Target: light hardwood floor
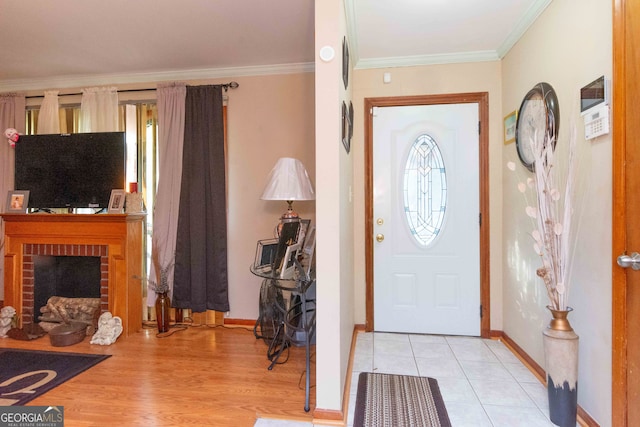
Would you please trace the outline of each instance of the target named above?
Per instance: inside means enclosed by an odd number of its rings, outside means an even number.
[[[47,336],[31,341],[19,341],[8,338],[0,339],[0,347],[103,354],[111,354],[111,357],[32,401],[28,405],[51,405],[64,406],[66,426],[231,426],[236,427],[253,426],[258,417],[311,421],[315,403],[315,388],[311,388],[311,411],[304,412],[304,347],[291,347],[288,362],[268,370],[267,347],[263,341],[255,338],[250,327],[224,327],[192,326],[166,337],[158,338],[155,329],[147,329],[126,338],[121,337],[111,346],[90,345],[88,336],[82,343],[65,347],[52,347]],[[315,348],[312,349],[311,384],[315,386]]]

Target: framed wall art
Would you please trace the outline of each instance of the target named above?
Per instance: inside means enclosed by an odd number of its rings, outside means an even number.
[[[342,53],[342,76],[345,89],[347,89],[349,80],[349,50],[346,37],[343,38]]]
[[[511,143],[515,141],[516,129],[516,121],[517,115],[516,110],[504,117],[504,145]]]
[[[349,129],[348,135],[349,143],[349,147],[353,135],[354,119],[354,111],[352,102],[350,100],[349,105],[348,113]]]
[[[346,104],[343,100],[342,105],[342,130],[341,135],[342,143],[348,155],[350,152],[350,132],[352,132],[349,114],[349,112]]]

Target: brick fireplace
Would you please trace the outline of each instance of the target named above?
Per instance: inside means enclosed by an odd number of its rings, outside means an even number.
[[[5,241],[4,276],[5,299],[4,304],[15,307],[22,316],[22,322],[32,321],[34,316],[33,297],[34,278],[32,257],[36,255],[46,255],[101,256],[101,311],[108,311],[122,319],[125,337],[142,329],[142,282],[141,284],[143,253],[142,249],[145,214],[97,214],[93,215],[73,214],[2,214],[5,224]]]
[[[39,314],[40,307],[36,307],[34,303],[35,287],[38,283],[35,283],[34,256],[79,256],[100,257],[100,297],[101,301],[100,312],[105,312],[109,310],[108,305],[108,257],[107,253],[108,247],[105,245],[81,245],[59,244],[25,244],[23,247],[23,260],[22,307],[21,311],[23,324],[33,323]]]

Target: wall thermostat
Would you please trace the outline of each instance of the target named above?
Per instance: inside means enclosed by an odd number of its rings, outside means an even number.
[[[602,105],[600,108],[584,116],[585,132],[585,139],[589,140],[602,135],[608,134],[610,131],[609,105]]]
[[[609,97],[609,81],[602,76],[580,89],[580,95],[581,115],[583,116],[585,127],[585,139],[592,139],[610,132]]]

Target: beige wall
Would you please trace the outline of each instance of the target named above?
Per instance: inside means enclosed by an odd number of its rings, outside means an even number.
[[[574,308],[569,320],[580,338],[578,403],[601,425],[609,425],[611,418],[611,270],[615,258],[611,252],[611,193],[612,179],[611,156],[611,134],[589,141],[584,141],[584,125],[579,113],[579,89],[601,75],[611,78],[612,64],[611,33],[611,2],[607,0],[554,0],[502,62],[503,90],[503,116],[517,109],[523,97],[532,86],[541,81],[549,82],[557,92],[560,109],[560,133],[556,151],[560,163],[565,162],[571,127],[576,126],[579,168],[574,220],[577,231],[570,285],[569,305]],[[541,332],[549,322],[550,316],[545,307],[548,303],[542,282],[535,276],[535,269],[540,266],[540,260],[533,252],[529,234],[532,229],[524,214],[524,199],[516,189],[517,180],[531,175],[519,164],[514,143],[502,149],[503,161],[499,166],[504,169],[507,161],[515,161],[518,168],[516,174],[505,172],[503,181],[504,203],[504,275],[504,331],[512,338],[539,364],[544,367]]]
[[[315,2],[316,39],[315,44],[316,62],[316,148],[317,188],[316,214],[318,223],[317,246],[317,303],[319,308],[317,314],[316,376],[316,408],[320,410],[338,411],[342,410],[342,400],[354,324],[353,315],[353,242],[351,238],[353,231],[353,208],[349,193],[352,186],[352,175],[353,154],[348,156],[341,143],[341,101],[349,102],[353,85],[353,79],[346,91],[342,82],[342,41],[346,31],[344,4],[342,0],[324,0]],[[319,60],[319,50],[325,46],[331,46],[335,52],[335,58],[327,63]]]
[[[273,230],[280,216],[287,208],[286,202],[259,200],[269,173],[279,157],[296,157],[304,163],[315,187],[315,160],[314,73],[294,73],[292,74],[270,75],[191,81],[186,82],[192,85],[226,83],[232,80],[239,82],[239,88],[228,91],[228,259],[230,312],[228,317],[236,319],[256,319],[258,314],[258,299],[261,280],[250,273],[248,268],[255,258],[256,240],[273,237]],[[294,207],[301,217],[313,219],[311,225],[315,224],[315,201],[294,202]],[[153,92],[121,94],[121,99],[129,97],[140,99],[156,98]],[[155,84],[143,84],[116,85],[120,89],[149,88]],[[74,93],[81,88],[68,88],[60,92]],[[32,90],[27,94],[40,94],[43,92]]]
[[[239,319],[256,319],[258,312],[258,298],[261,280],[249,273],[249,265],[253,262],[257,240],[273,237],[273,230],[280,217],[287,209],[286,202],[260,200],[269,173],[279,157],[292,157],[300,159],[305,166],[315,187],[316,176],[315,165],[314,73],[236,78],[241,87],[229,92],[228,113],[229,212],[228,223],[228,251],[230,312],[229,317]],[[302,218],[310,218],[315,226],[315,201],[294,202],[294,208]]]
[[[365,258],[364,245],[365,241],[364,228],[365,213],[364,208],[364,119],[363,102],[366,97],[381,97],[474,92],[489,92],[489,156],[490,212],[491,233],[490,238],[491,316],[491,329],[500,330],[502,326],[502,249],[501,240],[502,206],[501,193],[502,171],[500,166],[502,159],[502,137],[501,72],[500,61],[487,62],[377,69],[355,70],[353,95],[355,114],[354,138],[352,145],[354,160],[354,230],[353,238],[356,243],[355,259],[355,303],[354,310],[356,323],[364,324],[366,315],[365,304]],[[391,83],[383,84],[383,75],[386,71],[391,74]]]

